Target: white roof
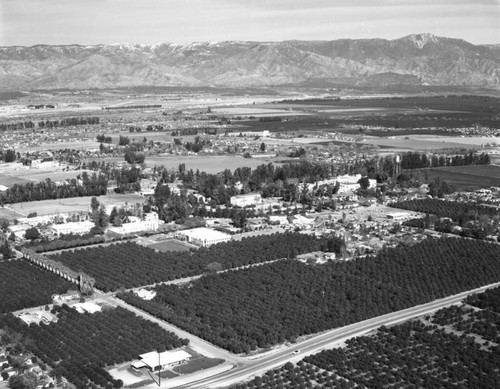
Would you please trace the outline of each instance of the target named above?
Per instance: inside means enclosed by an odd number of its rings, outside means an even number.
[[[143,363],[153,368],[159,365],[166,365],[179,362],[187,359],[191,358],[191,354],[190,354],[183,350],[179,350],[175,351],[166,351],[158,354],[158,353],[154,351],[147,353],[139,355],[139,356]]]
[[[179,233],[189,237],[202,240],[206,239],[207,240],[215,240],[229,238],[231,237],[231,235],[215,230],[204,227],[199,227],[201,228],[196,228],[192,229],[179,231]]]
[[[51,228],[57,231],[62,230],[64,231],[67,230],[75,230],[86,229],[90,230],[94,225],[94,223],[90,221],[82,221],[80,222],[72,222],[60,224],[53,224]]]
[[[98,305],[94,303],[90,302],[87,302],[83,303],[78,303],[73,306],[78,312],[82,313],[87,312],[92,314],[101,311],[101,307]]]

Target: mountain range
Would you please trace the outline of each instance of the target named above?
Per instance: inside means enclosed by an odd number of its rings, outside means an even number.
[[[248,42],[234,41],[194,43],[185,45],[165,43],[153,45],[121,44],[82,46],[78,45],[38,45],[29,47],[13,46],[0,47],[0,90],[57,89],[65,88],[74,89],[105,88],[143,86],[195,86],[256,87],[316,83],[336,83],[346,85],[430,85],[479,87],[500,89],[500,45],[474,45],[463,40],[440,37],[429,34],[415,34],[394,40],[376,39],[345,39],[329,41]]]

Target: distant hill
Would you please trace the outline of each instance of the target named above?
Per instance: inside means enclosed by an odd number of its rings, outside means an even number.
[[[39,45],[28,47],[12,46],[0,48],[0,89],[7,90],[68,88],[73,89],[144,86],[200,86],[255,87],[276,85],[305,84],[310,81],[316,84],[320,81],[356,85],[432,85],[482,87],[500,89],[500,49],[498,45],[474,45],[462,40],[439,37],[429,34],[414,34],[396,40],[373,39],[322,41],[247,42],[232,41],[210,43],[139,45],[121,44],[88,46],[72,45],[61,46]]]

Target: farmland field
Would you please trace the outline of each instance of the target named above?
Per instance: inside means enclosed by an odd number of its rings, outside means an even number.
[[[147,247],[164,252],[179,251],[188,251],[191,247],[183,243],[176,240],[169,240],[171,239],[152,244],[147,246]]]
[[[208,173],[217,173],[227,169],[233,170],[239,167],[247,167],[254,168],[267,162],[261,159],[245,158],[238,156],[186,156],[148,156],[145,161],[148,166],[162,165],[168,168],[177,170],[180,163],[186,164],[186,170],[190,169],[204,171]]]
[[[23,260],[5,261],[0,262],[0,274],[2,279],[0,281],[0,313],[11,312],[25,308],[39,306],[53,302],[52,301],[51,295],[64,293],[75,286],[57,275]]]
[[[29,182],[29,180],[24,179],[14,174],[15,175],[12,174],[0,173],[0,185],[4,186],[9,187],[15,184],[25,184]]]
[[[366,144],[375,145],[384,148],[392,148],[404,150],[413,150],[418,151],[435,150],[455,148],[458,149],[465,148],[469,149],[474,148],[478,148],[481,146],[461,141],[455,138],[448,139],[445,137],[435,137],[431,138],[427,136],[425,139],[417,137],[413,137],[411,136],[383,137],[384,138],[370,136],[362,140],[361,143]]]
[[[500,250],[499,245],[473,240],[448,238],[436,240],[427,239],[411,247],[400,247],[382,252],[376,256],[315,266],[310,266],[294,260],[285,260],[239,270],[215,274],[209,277],[202,277],[190,283],[189,288],[176,285],[159,285],[155,287],[156,296],[148,303],[131,293],[120,294],[120,298],[206,340],[235,353],[247,352],[281,343],[287,340],[292,341],[298,337],[326,330],[430,301],[500,279],[500,264],[497,260]],[[237,256],[242,250],[235,250]]]
[[[439,177],[455,186],[457,190],[472,190],[494,186],[500,186],[500,166],[492,165],[471,165],[469,166],[456,166],[422,169],[421,171],[426,172],[431,180],[437,177]]]
[[[84,212],[89,210],[91,200],[92,196],[87,196],[83,197],[76,197],[64,199],[59,199],[38,201],[18,203],[14,204],[11,206],[13,210],[23,215],[26,215],[32,212],[37,212],[38,216],[62,213],[67,213]],[[134,194],[109,194],[111,195],[98,196],[97,198],[100,203],[107,207],[111,207],[117,205],[132,204],[144,202],[144,197]]]
[[[48,178],[53,181],[63,181],[69,179],[76,179],[76,177],[86,171],[90,176],[95,172],[88,170],[81,170],[59,171],[49,171],[33,169],[29,169],[29,174],[25,174],[20,176],[30,181],[39,182],[43,181]]]
[[[0,209],[0,218],[4,218],[10,221],[23,217],[24,215],[14,211],[8,208],[2,207]]]
[[[4,184],[2,185],[9,186],[16,183],[24,184],[28,182],[39,182],[43,181],[48,178],[53,181],[63,181],[67,179],[76,179],[76,177],[85,171],[91,176],[94,172],[89,170],[79,170],[61,171],[60,168],[54,168],[52,169],[31,169],[16,171],[7,176],[13,181],[10,185]],[[3,180],[2,176],[4,175],[0,175],[0,183],[1,185]]]

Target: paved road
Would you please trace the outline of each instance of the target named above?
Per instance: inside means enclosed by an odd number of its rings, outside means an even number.
[[[277,352],[252,359],[248,357],[243,360],[232,370],[185,385],[180,384],[177,388],[220,388],[241,382],[253,376],[260,375],[271,369],[281,366],[289,361],[298,361],[307,356],[318,352],[322,350],[331,348],[347,339],[365,334],[383,325],[390,325],[401,322],[423,315],[431,313],[444,307],[459,303],[467,296],[474,293],[482,292],[491,287],[500,286],[499,282],[432,302],[370,319],[340,328],[324,332],[306,340],[295,344],[291,347],[277,351]],[[173,379],[167,387],[176,387]],[[294,354],[293,350],[299,350],[298,354]]]

